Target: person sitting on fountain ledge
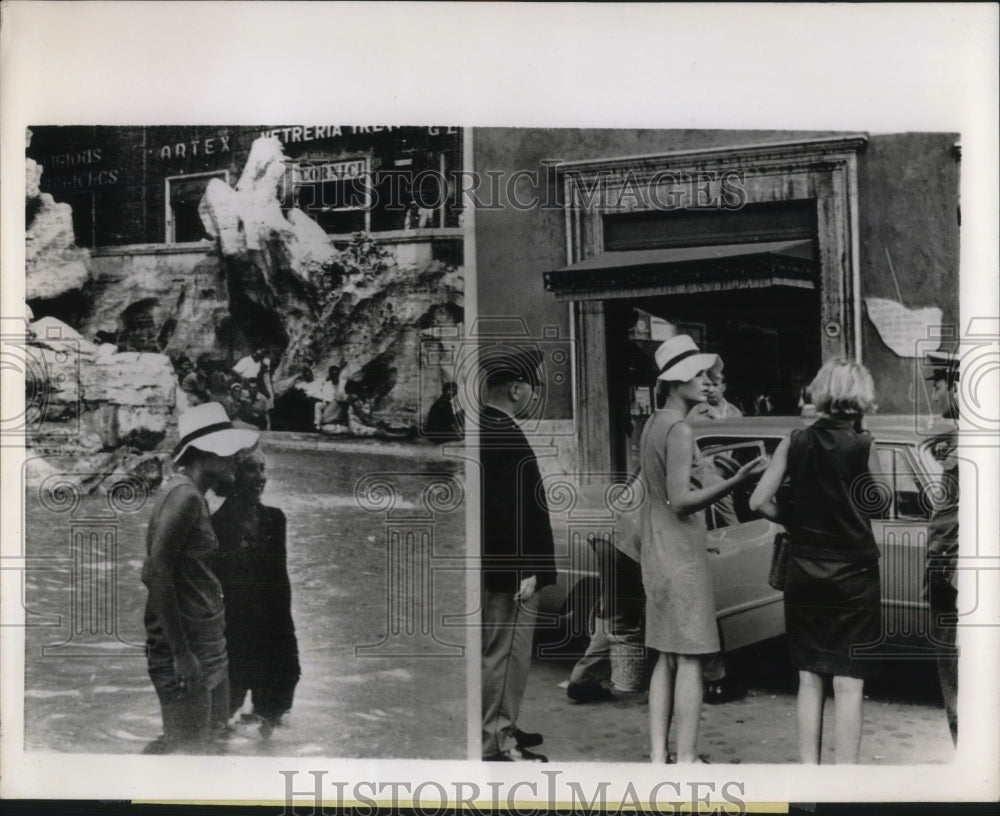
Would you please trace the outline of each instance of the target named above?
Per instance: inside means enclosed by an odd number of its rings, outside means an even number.
[[[342,434],[347,432],[346,394],[340,380],[341,370],[339,366],[331,365],[328,370],[327,380],[322,384],[321,399],[314,407],[314,426],[317,431],[328,434]]]
[[[228,395],[222,400],[222,404],[234,427],[246,429],[251,429],[255,427],[245,419],[248,409],[248,400],[245,394],[243,386],[238,382],[233,382],[230,387]]]

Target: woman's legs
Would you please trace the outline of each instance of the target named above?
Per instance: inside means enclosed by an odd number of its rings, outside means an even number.
[[[822,732],[822,719],[824,698],[823,679],[820,675],[800,669],[799,676],[799,687],[797,701],[797,715],[800,761],[805,764],[819,764]]]
[[[697,745],[701,708],[704,690],[703,685],[702,660],[699,655],[676,655],[677,665],[674,692],[674,705],[677,717],[677,763],[698,762]]]
[[[697,745],[703,689],[702,661],[700,656],[659,653],[650,682],[649,707],[651,748],[650,752],[651,762],[662,764],[667,760],[667,743],[672,716],[677,713],[677,763],[697,762]]]
[[[677,668],[675,656],[659,651],[651,676],[649,695],[650,751],[651,762],[655,764],[664,764],[667,760],[667,740],[673,708],[674,692],[674,678]]]
[[[835,704],[835,756],[837,764],[857,764],[859,755],[862,730],[863,708],[863,679],[844,676],[834,676],[833,681]]]

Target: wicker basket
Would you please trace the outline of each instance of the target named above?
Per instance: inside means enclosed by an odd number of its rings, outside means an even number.
[[[638,642],[623,640],[612,640],[610,645],[611,678],[613,690],[619,693],[637,693],[647,691],[651,672],[651,662],[645,646],[642,642]]]

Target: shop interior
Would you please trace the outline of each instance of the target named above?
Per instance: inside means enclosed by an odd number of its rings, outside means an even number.
[[[747,415],[799,415],[804,390],[821,364],[820,317],[819,290],[793,286],[754,288],[660,296],[605,300],[608,355],[608,381],[613,433],[613,459],[619,467],[630,467],[643,422],[654,408],[654,385],[657,372],[654,360],[655,349],[672,334],[689,334],[702,350],[719,354],[724,362],[725,398]]]

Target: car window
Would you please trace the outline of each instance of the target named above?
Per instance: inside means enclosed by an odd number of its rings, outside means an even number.
[[[876,516],[886,520],[926,520],[929,514],[921,495],[921,488],[913,469],[905,452],[900,446],[878,445],[877,450],[880,472],[874,476],[886,486],[886,499]]]
[[[742,466],[766,452],[765,440],[742,440],[738,443],[722,444],[707,439],[698,441],[702,456],[700,462],[693,472],[692,477],[697,484],[704,487],[732,477]],[[748,480],[709,507],[706,512],[706,523],[709,530],[737,525],[761,517],[749,510],[749,498],[756,480]]]

